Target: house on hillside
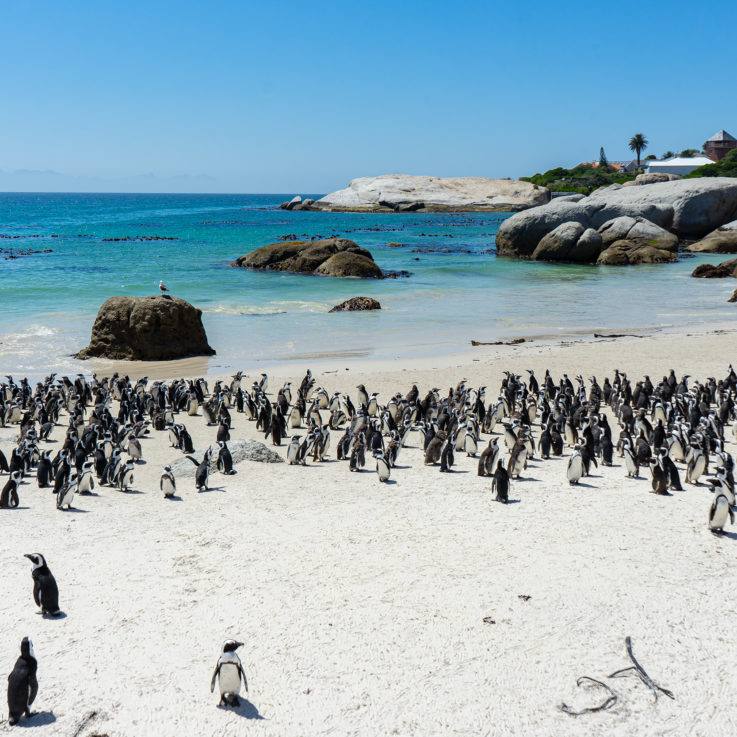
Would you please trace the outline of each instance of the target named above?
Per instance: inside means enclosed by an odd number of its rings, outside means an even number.
[[[712,136],[704,143],[703,148],[706,155],[712,162],[721,160],[730,151],[737,148],[737,139],[733,136],[724,130],[720,130]]]
[[[673,174],[683,176],[689,174],[700,166],[713,163],[712,159],[705,156],[696,156],[692,157],[676,157],[664,160],[649,160],[645,162],[647,173],[654,173]]]

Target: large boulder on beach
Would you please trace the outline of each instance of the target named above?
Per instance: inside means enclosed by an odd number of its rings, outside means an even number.
[[[562,224],[542,238],[532,255],[533,260],[581,263],[594,263],[602,249],[602,238],[597,231],[572,221]]]
[[[498,255],[530,259],[542,238],[563,223],[578,222],[586,228],[600,229],[608,221],[624,216],[648,221],[673,234],[679,239],[701,238],[712,231],[737,218],[737,178],[719,177],[704,177],[654,183],[646,186],[625,187],[616,184],[600,189],[578,202],[553,200],[549,203],[514,215],[503,222],[496,237]]]
[[[597,265],[614,265],[618,266],[627,265],[654,264],[671,262],[677,260],[677,253],[648,245],[643,245],[627,240],[619,240],[614,242],[601,253],[597,260]]]
[[[702,253],[737,253],[737,220],[726,224],[710,233],[704,238],[688,246],[687,250],[691,252]]]
[[[345,188],[329,194],[313,203],[311,209],[335,211],[403,212],[428,211],[517,211],[544,204],[550,201],[550,192],[545,188],[531,183],[514,180],[473,177],[445,178],[396,174],[356,178]]]
[[[361,311],[381,310],[381,305],[378,300],[369,297],[357,296],[349,299],[333,307],[329,312]]]
[[[353,240],[338,238],[329,238],[315,241],[292,241],[269,244],[236,259],[231,265],[235,267],[241,267],[259,270],[282,271],[326,276],[368,278],[383,278],[383,274],[370,252],[360,247]]]
[[[201,317],[202,311],[182,299],[169,296],[129,297],[118,296],[109,298],[100,308],[92,328],[90,343],[77,354],[77,358],[86,359],[98,357],[114,360],[138,360],[147,361],[170,360],[188,357],[215,355],[215,350],[209,345]]]

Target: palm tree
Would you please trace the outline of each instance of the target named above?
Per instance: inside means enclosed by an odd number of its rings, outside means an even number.
[[[640,168],[641,158],[641,152],[646,149],[648,145],[648,141],[644,134],[640,133],[636,133],[630,140],[629,145],[630,150],[636,152],[638,169]]]

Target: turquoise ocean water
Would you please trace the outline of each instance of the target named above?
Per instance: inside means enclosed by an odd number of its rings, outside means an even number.
[[[471,339],[488,340],[634,328],[678,327],[731,321],[735,307],[725,302],[734,285],[732,280],[695,280],[689,276],[696,263],[722,260],[718,257],[689,258],[672,265],[623,268],[553,265],[513,261],[494,256],[495,232],[508,214],[343,214],[281,211],[276,207],[288,195],[10,194],[0,196],[0,373],[36,374],[83,369],[69,356],[87,343],[97,307],[109,296],[155,294],[160,278],[177,294],[200,307],[211,344],[219,354],[211,360],[210,370],[253,367],[330,354],[368,360],[457,353],[468,350]],[[369,281],[252,272],[228,267],[233,258],[288,234],[301,238],[336,235],[351,238],[370,250],[383,269],[412,271],[410,278]],[[381,312],[326,314],[332,305],[355,294],[377,297],[385,308]],[[52,251],[7,260],[8,251],[28,249]],[[142,240],[154,236],[176,240]]]

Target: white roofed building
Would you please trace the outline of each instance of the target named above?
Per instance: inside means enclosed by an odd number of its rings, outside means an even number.
[[[654,173],[673,174],[683,176],[689,174],[696,169],[704,165],[714,163],[713,160],[705,156],[700,155],[692,157],[679,157],[663,160],[651,160],[644,162],[645,164],[647,173]]]

